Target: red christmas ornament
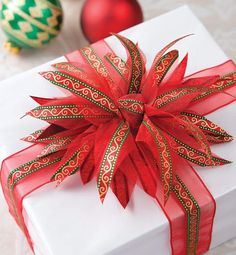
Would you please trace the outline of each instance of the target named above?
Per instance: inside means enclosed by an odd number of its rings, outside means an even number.
[[[109,36],[111,32],[117,33],[121,31],[137,24],[143,21],[143,15],[142,10],[137,0],[87,0],[84,5],[82,10],[81,19],[81,23],[82,29],[86,38],[92,43]]]

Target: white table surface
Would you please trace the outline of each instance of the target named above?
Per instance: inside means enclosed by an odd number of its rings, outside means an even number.
[[[142,6],[144,11],[145,20],[157,16],[184,4],[188,4],[196,15],[197,15],[229,57],[236,61],[236,0],[159,0],[139,0]],[[79,17],[81,8],[83,1],[79,0],[61,0],[65,11],[65,16],[63,29],[61,35],[45,48],[40,50],[34,50],[22,51],[20,56],[11,55],[7,53],[3,47],[3,43],[6,38],[0,30],[0,80],[10,77],[15,74],[19,73],[41,64],[73,50],[85,46],[87,43],[82,34],[79,24]],[[5,202],[0,198],[0,254],[9,255],[32,255],[24,238],[16,226],[12,218],[9,216]],[[236,238],[207,253],[206,255],[236,255]]]

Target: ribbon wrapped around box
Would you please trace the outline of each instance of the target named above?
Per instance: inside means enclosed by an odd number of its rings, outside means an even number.
[[[52,65],[53,69],[40,72],[41,76],[61,89],[63,96],[49,98],[32,96],[33,100],[40,105],[31,110],[27,111],[28,115],[47,122],[51,125],[39,129],[22,139],[33,144],[29,147],[10,156],[3,161],[1,175],[3,191],[11,213],[24,232],[33,248],[34,244],[24,216],[22,204],[24,197],[50,182],[62,183],[67,177],[80,174],[82,182],[86,184],[95,179],[97,183],[98,193],[102,204],[110,187],[124,209],[128,205],[136,184],[153,200],[160,206],[169,222],[171,251],[172,255],[195,254],[202,254],[210,248],[212,231],[216,207],[215,201],[208,189],[195,170],[196,166],[207,167],[227,165],[232,162],[213,153],[210,146],[231,142],[233,138],[228,132],[205,116],[235,101],[236,97],[236,67],[233,61],[228,60],[186,76],[186,69],[189,61],[187,54],[179,61],[178,43],[182,40],[191,40],[191,36],[182,34],[179,38],[171,41],[155,54],[152,66],[146,68],[146,54],[139,44],[121,35],[114,35],[126,49],[127,56],[125,61],[111,49],[107,42],[101,41],[67,55],[67,62],[59,62]]]

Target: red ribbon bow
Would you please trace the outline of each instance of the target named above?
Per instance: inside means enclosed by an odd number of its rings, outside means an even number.
[[[26,114],[48,122],[50,126],[37,131],[23,140],[44,146],[36,159],[19,167],[11,172],[8,178],[8,188],[13,191],[16,184],[28,176],[44,168],[57,163],[56,171],[50,180],[60,183],[67,177],[76,173],[80,172],[83,183],[87,183],[95,176],[101,201],[103,202],[110,186],[124,208],[127,206],[132,192],[136,184],[140,184],[143,190],[158,201],[171,221],[174,217],[173,211],[184,210],[190,223],[182,230],[182,244],[177,247],[173,241],[172,248],[173,254],[199,254],[209,248],[210,234],[212,223],[208,225],[205,240],[198,241],[201,232],[200,207],[196,199],[196,194],[200,192],[211,200],[211,196],[194,171],[191,165],[214,166],[231,163],[221,158],[211,152],[210,144],[229,142],[233,137],[220,127],[202,115],[208,113],[234,100],[234,96],[230,94],[230,89],[236,85],[236,71],[222,76],[222,70],[235,70],[235,66],[231,60],[219,66],[185,77],[188,56],[186,55],[180,63],[174,66],[178,57],[178,51],[174,50],[164,53],[181,38],[171,43],[158,53],[149,72],[145,71],[145,57],[136,44],[120,35],[115,35],[125,47],[128,55],[126,63],[112,52],[107,52],[103,57],[103,45],[96,50],[92,47],[83,48],[80,52],[84,62],[79,63],[73,62],[53,64],[57,71],[42,72],[41,75],[55,85],[67,92],[67,96],[60,98],[45,98],[31,97],[40,105]],[[172,242],[176,231],[181,235],[181,231],[176,224],[172,222]],[[214,215],[214,205],[209,216],[208,221],[212,222]],[[27,170],[23,171],[25,165],[30,166]],[[188,235],[186,240],[186,228]],[[195,184],[191,183],[194,178]],[[220,97],[221,101],[215,99]]]

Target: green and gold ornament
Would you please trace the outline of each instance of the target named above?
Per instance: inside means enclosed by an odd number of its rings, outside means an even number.
[[[10,52],[15,53],[19,53],[22,48],[40,48],[47,44],[50,40],[58,35],[60,31],[62,23],[63,15],[62,8],[59,0],[3,0],[0,7],[0,23],[3,30],[7,36],[8,40],[5,44],[5,46]]]

